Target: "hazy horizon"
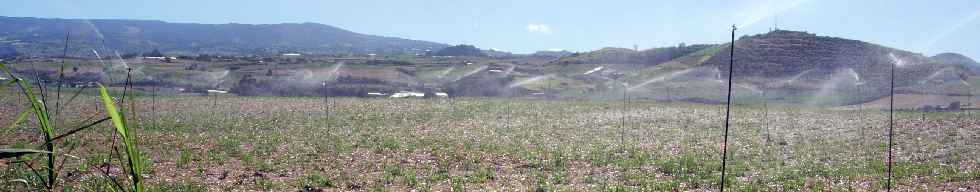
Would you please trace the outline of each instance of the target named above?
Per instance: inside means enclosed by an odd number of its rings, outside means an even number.
[[[176,23],[191,23],[214,24],[237,23],[245,24],[318,23],[337,27],[359,33],[453,44],[471,44],[486,49],[493,49],[521,53],[558,49],[573,51],[589,51],[605,47],[644,48],[671,46],[679,43],[694,44],[727,42],[730,24],[740,25],[739,35],[750,35],[768,32],[776,25],[781,29],[810,32],[819,35],[854,39],[925,54],[929,56],[945,52],[959,53],[975,59],[980,58],[979,38],[980,28],[975,19],[980,15],[980,2],[963,0],[934,3],[923,1],[894,2],[888,1],[863,1],[859,2],[807,0],[781,1],[763,1],[651,2],[642,1],[586,2],[539,1],[531,2],[509,1],[482,2],[472,1],[449,1],[404,2],[398,1],[328,2],[304,1],[275,2],[195,1],[149,2],[133,2],[102,0],[83,3],[68,1],[45,0],[32,2],[14,2],[0,9],[4,16],[76,19],[121,19],[154,20]]]

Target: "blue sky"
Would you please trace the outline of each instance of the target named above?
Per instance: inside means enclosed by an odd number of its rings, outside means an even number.
[[[54,18],[72,18],[149,19],[173,22],[262,24],[290,22],[313,22],[331,25],[362,33],[432,41],[453,44],[463,43],[521,53],[550,49],[565,49],[575,51],[587,51],[609,46],[646,48],[674,45],[678,43],[716,43],[726,41],[731,24],[742,26],[739,33],[748,35],[767,32],[778,18],[779,28],[861,40],[931,55],[942,52],[958,52],[976,59],[980,57],[980,0],[911,1],[891,0],[689,0],[665,1],[643,0],[564,1],[556,0],[431,0],[425,1],[385,0],[329,1],[305,0],[262,1],[254,0],[180,0],[158,1],[106,0],[73,1],[69,0],[34,0],[7,2],[0,9],[0,15]]]

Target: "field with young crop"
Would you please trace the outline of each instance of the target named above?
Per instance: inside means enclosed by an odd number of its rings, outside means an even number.
[[[439,99],[391,99],[206,96],[133,96],[120,103],[118,93],[113,93],[127,118],[142,156],[142,177],[148,191],[286,191],[309,190],[342,191],[638,191],[715,191],[720,180],[724,106],[644,101],[540,100],[465,98]],[[779,106],[733,105],[726,188],[742,191],[881,191],[886,179],[888,113],[880,110],[836,110]],[[896,112],[893,180],[899,191],[980,191],[980,115],[975,112],[926,113]],[[70,191],[100,191],[114,189],[115,181],[128,181],[120,150],[124,150],[120,140],[113,137],[109,121],[56,142],[56,154],[64,161],[56,187]],[[30,102],[10,87],[0,95],[0,122],[3,126],[0,146],[40,147],[35,121],[29,116],[24,123],[6,128]],[[62,96],[61,111],[53,115],[56,134],[65,133],[69,127],[107,117],[96,93],[83,93],[69,103],[69,96]],[[0,191],[21,191],[41,188],[27,163],[0,159]],[[33,158],[35,169],[41,155]],[[47,103],[55,103],[50,95]]]

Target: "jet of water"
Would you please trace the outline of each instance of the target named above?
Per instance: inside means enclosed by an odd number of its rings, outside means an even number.
[[[504,76],[508,76],[513,72],[516,67],[516,65],[510,65],[510,67],[509,68],[505,70],[504,75]]]
[[[223,71],[209,72],[207,73],[208,75],[211,79],[211,85],[212,87],[217,86],[224,82],[227,79],[225,78],[229,73],[229,71],[227,70],[221,70]]]
[[[605,66],[601,66],[597,67],[582,74],[586,75],[593,74],[591,73],[597,72],[605,68],[603,67]]]
[[[444,78],[456,68],[455,66],[452,66],[442,71],[437,74],[437,79],[441,79]]]
[[[758,88],[754,86],[750,85],[744,84],[735,83],[734,85],[741,88],[745,89],[757,94],[762,94],[762,91]]]
[[[897,67],[902,67],[906,66],[906,62],[902,59],[897,57],[894,53],[889,53],[889,57],[892,61]]]
[[[814,100],[810,101],[809,104],[818,104],[817,102],[821,99],[826,99],[833,94],[842,86],[856,86],[860,85],[860,78],[854,70],[850,68],[845,68],[847,69],[842,69],[830,75],[829,79],[821,84],[820,88],[814,96]]]
[[[967,26],[967,24],[971,23],[979,17],[980,17],[980,10],[978,10],[967,16],[962,18],[957,22],[934,36],[926,43],[925,48],[927,50],[932,48],[937,42],[946,38],[946,37],[954,32],[959,31],[963,27]]]
[[[553,75],[555,74],[550,74],[546,75],[543,75],[525,79],[518,81],[507,86],[510,88],[513,88],[521,86],[528,84],[537,82],[549,79],[555,76]]]
[[[717,70],[717,68],[709,72],[705,72],[708,68],[701,67],[699,68],[692,68],[674,72],[666,75],[656,77],[645,81],[628,88],[631,91],[645,86],[650,84],[662,82],[678,78],[685,77],[692,78],[696,80],[707,80],[715,78],[720,78],[720,71]],[[721,79],[715,79],[712,81],[721,82]],[[714,73],[716,74],[709,74]],[[711,76],[713,77],[706,77]]]
[[[847,74],[852,78],[853,82],[854,85],[856,86],[864,84],[861,77],[860,76],[853,68],[847,68],[843,71]]]
[[[120,64],[122,69],[130,68],[130,67],[126,61],[121,57],[118,51],[114,51],[114,53],[116,57],[118,60],[118,64]],[[118,67],[120,65],[114,65],[114,67]]]
[[[344,65],[344,63],[342,62],[337,64],[336,64],[328,71],[327,75],[327,79],[330,80],[334,80],[337,78],[339,71]]]
[[[797,81],[803,76],[813,71],[814,71],[814,69],[810,69],[805,71],[804,71],[787,79],[788,80],[783,81],[783,84],[788,84],[793,83]]]
[[[108,66],[101,57],[99,53],[95,49],[91,49],[103,67],[103,75],[109,78],[109,84],[112,84],[113,80],[113,79],[110,72],[111,72],[112,69],[111,66]]]
[[[919,82],[919,84],[924,84],[931,80],[933,80],[937,77],[942,74],[946,71],[950,69],[951,68],[947,68],[949,67],[938,70],[932,74],[928,76]]]
[[[459,76],[455,79],[454,78],[453,82],[458,81],[464,78],[480,72],[488,68],[489,67],[485,65],[478,68],[467,72]]]

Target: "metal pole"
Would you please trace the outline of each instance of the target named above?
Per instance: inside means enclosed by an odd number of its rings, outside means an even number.
[[[64,81],[65,74],[64,73],[65,68],[65,64],[67,57],[67,53],[69,49],[70,41],[70,32],[66,32],[66,37],[65,44],[63,52],[63,57],[61,62],[57,84],[55,109],[56,107],[55,116],[60,120],[61,104],[61,91]],[[57,123],[55,120],[53,123]]]
[[[766,88],[768,87],[763,87],[762,91],[762,95],[764,111],[763,118],[764,122],[764,126],[766,133],[766,143],[768,146],[771,141],[771,137],[769,128],[768,113],[768,101],[766,97]]]
[[[719,191],[723,192],[725,185],[725,177],[727,161],[727,147],[729,131],[730,112],[732,96],[732,90],[734,70],[734,59],[735,39],[734,39],[737,28],[733,24],[731,36],[732,40],[731,46],[729,72],[728,83],[727,98],[724,129],[724,136],[723,151],[722,162],[723,160],[720,185],[720,189]]]
[[[894,92],[895,82],[894,80],[896,63],[891,65],[890,73],[890,85],[889,118],[888,143],[887,171],[887,175],[886,190],[890,192],[891,191],[892,179],[891,181],[892,176],[893,152],[892,154],[893,146],[893,140],[894,118]]]
[[[623,89],[624,87],[623,96],[623,107],[621,110],[621,125],[620,142],[620,146],[622,151],[625,152],[625,142],[626,120],[626,109],[629,104],[628,91],[628,89],[624,84]]]

